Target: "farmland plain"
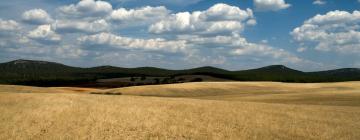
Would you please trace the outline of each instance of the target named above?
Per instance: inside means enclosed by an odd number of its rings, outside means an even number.
[[[71,88],[67,87],[47,88],[4,85],[0,85],[0,139],[360,139],[360,82],[326,83],[299,84],[293,83],[259,82],[201,82],[199,83],[192,83],[161,85],[141,86],[111,89]]]

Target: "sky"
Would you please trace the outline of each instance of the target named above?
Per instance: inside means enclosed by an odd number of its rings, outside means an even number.
[[[110,65],[122,67],[139,67],[148,66],[172,69],[184,69],[205,66],[212,66],[232,70],[239,70],[255,68],[271,65],[285,65],[292,68],[304,71],[316,71],[341,68],[360,68],[360,0],[190,0],[58,0],[13,0],[0,2],[0,62],[5,62],[17,59],[27,59],[57,62],[72,66],[89,67],[104,65]]]

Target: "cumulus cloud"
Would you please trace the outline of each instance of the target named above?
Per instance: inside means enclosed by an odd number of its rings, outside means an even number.
[[[240,35],[235,34],[231,36],[217,36],[211,37],[191,36],[185,35],[187,36],[181,36],[180,38],[184,40],[188,40],[188,43],[197,46],[205,46],[214,48],[215,47],[220,47],[224,48],[225,47],[227,51],[226,53],[230,55],[241,56],[265,57],[273,59],[277,59],[288,63],[296,63],[302,61],[302,60],[293,54],[290,53],[282,49],[275,48],[270,46],[263,43],[260,44],[248,42],[246,38],[240,36]]]
[[[260,44],[248,42],[246,38],[242,37],[240,34],[247,25],[255,25],[256,21],[251,9],[243,10],[237,7],[231,6],[224,4],[217,4],[204,11],[196,11],[192,13],[184,12],[173,14],[168,18],[158,22],[150,26],[149,31],[156,34],[177,34],[177,40],[186,40],[188,45],[200,49],[200,51],[213,52],[207,55],[216,55],[225,57],[225,59],[218,59],[221,60],[226,60],[226,57],[242,57],[244,56],[257,58],[262,57],[267,59],[265,60],[273,60],[286,63],[301,63],[305,61],[283,49],[275,48],[265,44]],[[190,58],[204,63],[207,57],[201,57],[201,52],[193,53]],[[221,62],[223,61],[216,61]]]
[[[51,23],[53,21],[49,14],[45,11],[41,9],[32,9],[27,11],[22,14],[22,20],[27,23],[34,24],[38,25]]]
[[[208,9],[208,10],[201,12],[199,16],[200,18],[206,21],[219,21],[228,20],[243,21],[253,17],[253,14],[251,9],[249,9],[243,10],[237,7],[228,5],[227,4],[219,3],[220,4],[216,4]]]
[[[56,47],[56,49],[54,51],[56,56],[60,57],[61,58],[80,58],[80,57],[88,55],[88,52],[81,49],[72,45],[62,45],[64,46]]]
[[[307,50],[307,48],[305,47],[299,47],[298,49],[297,47],[297,52],[303,52]]]
[[[166,8],[167,7],[161,6],[155,7],[148,6],[144,7],[135,9],[130,9],[128,10],[124,8],[120,8],[112,12],[110,18],[114,21],[125,23],[132,22],[130,23],[143,22],[147,22],[156,21],[160,19],[165,18],[171,11]]]
[[[57,34],[52,30],[50,25],[40,25],[35,29],[29,32],[27,36],[32,39],[41,42],[39,43],[44,43],[59,42],[61,40],[61,36]]]
[[[73,4],[61,7],[57,9],[58,18],[51,24],[53,30],[60,34],[73,33],[81,33],[90,34],[108,31],[112,26],[109,20],[109,17],[113,11],[112,6],[109,2],[98,0],[80,0],[77,4]]]
[[[88,55],[88,52],[77,47],[71,45],[67,45],[61,46],[63,45],[49,46],[43,46],[43,44],[39,45],[34,45],[26,44],[26,45],[18,47],[7,48],[7,51],[20,56],[17,57],[22,57],[26,56],[31,58],[32,59],[42,59],[46,58],[48,60],[55,60],[59,61],[59,59],[69,59],[73,61],[79,59]]]
[[[231,54],[236,55],[242,55],[255,56],[259,56],[256,58],[263,57],[267,57],[273,60],[277,60],[283,63],[287,63],[298,64],[304,60],[301,59],[293,54],[292,54],[288,52],[283,49],[279,49],[275,48],[262,44],[257,44],[245,42],[241,42],[245,44],[239,48],[235,49],[231,52]]]
[[[58,9],[63,16],[70,17],[80,18],[87,17],[100,17],[105,16],[111,13],[112,11],[112,5],[109,3],[108,2],[99,0],[100,1],[90,0],[82,0],[76,4],[72,4],[67,6],[63,6]]]
[[[88,20],[83,21],[79,20],[57,20],[54,24],[53,22],[52,27],[56,32],[61,33],[96,33],[108,30],[109,29],[111,25],[108,24],[106,20],[102,19],[98,19],[100,20],[90,21],[86,21]]]
[[[147,1],[139,0],[109,0],[114,2],[129,3],[138,3],[140,2],[144,4],[151,5],[170,5],[181,6],[185,6],[194,4],[198,3],[202,1],[205,1],[203,0],[151,0]]]
[[[80,37],[78,40],[83,44],[86,45],[94,45],[105,46],[109,46],[117,48],[133,50],[131,49],[137,49],[149,51],[156,51],[173,52],[171,53],[190,51],[186,44],[186,41],[179,40],[171,41],[166,40],[161,38],[151,39],[141,39],[125,37],[120,36],[109,33],[100,33],[98,34]]]
[[[291,33],[294,39],[302,44],[311,46],[315,46],[315,49],[319,51],[330,51],[349,54],[350,53],[360,53],[360,31],[359,33],[360,27],[359,25],[360,21],[360,11],[349,12],[345,11],[341,11],[335,10],[337,11],[331,11],[323,15],[317,15],[305,21],[303,25],[294,29]]]
[[[314,0],[313,4],[316,5],[322,5],[326,4],[326,1],[320,0]]]
[[[20,29],[20,27],[19,23],[15,22],[17,21],[11,20],[6,20],[0,19],[0,32],[2,32],[15,31]]]
[[[237,7],[228,5],[220,3],[215,5],[204,11],[196,11],[191,13],[187,12],[183,12],[170,15],[169,17],[151,25],[149,29],[149,32],[157,34],[168,33],[183,34],[187,34],[191,33],[196,34],[225,34],[238,33],[243,30],[245,25],[253,25],[257,23],[254,19],[253,13],[251,9],[243,10]],[[248,22],[248,24],[244,23]]]
[[[265,43],[253,43],[241,35],[248,27],[258,24],[251,9],[242,9],[238,7],[222,3],[216,4],[202,11],[184,12],[175,13],[163,6],[154,7],[148,6],[131,9],[119,8],[113,10],[112,5],[105,1],[83,0],[77,3],[61,7],[54,11],[54,15],[51,16],[41,9],[33,9],[23,13],[22,21],[33,24],[32,25],[24,24],[22,28],[16,21],[10,20],[0,20],[0,32],[6,32],[13,31],[17,32],[15,37],[0,38],[0,46],[16,46],[14,47],[1,47],[1,51],[11,54],[35,56],[66,59],[80,59],[98,61],[96,58],[101,58],[102,64],[107,63],[115,57],[123,56],[122,62],[116,61],[111,61],[116,65],[123,65],[130,60],[138,61],[127,64],[132,67],[135,62],[142,65],[149,64],[156,66],[173,66],[177,68],[184,66],[189,67],[203,65],[227,65],[234,68],[234,64],[238,65],[244,63],[249,64],[251,63],[260,66],[276,63],[288,64],[296,64],[305,63],[305,61],[284,49],[273,47]],[[256,60],[256,62],[249,62],[249,60]],[[138,35],[139,31],[144,34]],[[122,26],[121,30],[117,27]],[[33,28],[34,24],[38,26]],[[133,58],[142,58],[137,60]]]
[[[280,10],[289,8],[291,5],[292,4],[288,4],[284,1],[286,0],[254,0],[255,9],[258,11],[278,11]]]
[[[19,40],[17,40],[19,37],[19,33],[21,32],[22,26],[17,22],[13,20],[4,20],[0,18],[0,46],[9,46],[8,43],[11,42],[19,42]]]

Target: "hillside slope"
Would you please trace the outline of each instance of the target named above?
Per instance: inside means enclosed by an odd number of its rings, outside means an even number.
[[[341,105],[360,106],[360,82],[321,83],[290,83],[268,82],[199,82],[197,83],[188,83],[164,85],[159,85],[139,86],[95,91],[92,93],[100,94],[123,95],[145,96],[164,97],[180,97],[185,98],[208,99],[220,100],[243,101],[271,102],[295,104],[305,102],[309,104],[324,105]]]
[[[67,66],[62,64],[51,62],[27,60],[17,60],[0,64],[0,70],[2,74],[0,76],[0,83],[5,84],[15,84],[41,86],[68,86],[81,85],[89,83],[96,83],[97,80],[102,79],[130,77],[162,77],[168,81],[174,81],[174,79],[166,79],[169,78],[174,78],[175,76],[190,75],[202,75],[225,79],[240,81],[267,81],[290,82],[297,82],[301,83],[314,82],[330,82],[353,81],[360,80],[360,69],[352,68],[334,70],[315,72],[304,72],[296,70],[280,65],[276,65],[255,69],[236,71],[230,71],[213,67],[204,67],[182,70],[170,70],[151,67],[129,68],[125,68],[109,66],[102,66],[90,68],[82,68]],[[184,80],[188,82],[193,80]],[[134,85],[130,83],[129,85]]]

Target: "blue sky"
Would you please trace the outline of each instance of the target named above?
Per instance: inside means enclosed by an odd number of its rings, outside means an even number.
[[[179,69],[203,66],[214,66],[232,70],[255,68],[269,65],[280,64],[305,71],[313,71],[347,67],[360,67],[360,10],[360,1],[356,0],[226,0],[153,0],[149,1],[141,0],[106,0],[102,1],[90,0],[14,0],[0,2],[0,63],[16,59],[29,59],[53,61],[75,66],[88,67],[102,65],[111,65],[125,67],[132,67],[151,66],[174,69]]]

